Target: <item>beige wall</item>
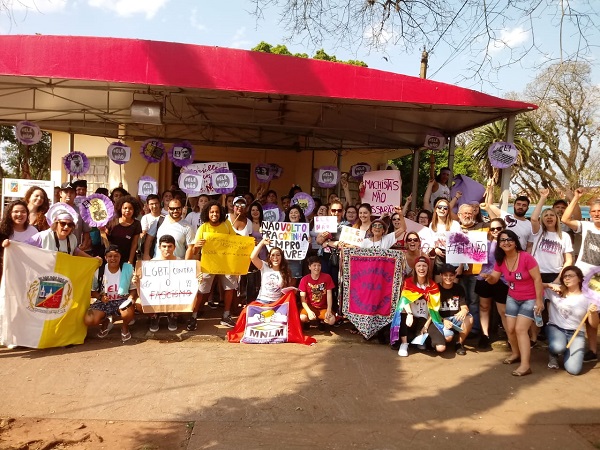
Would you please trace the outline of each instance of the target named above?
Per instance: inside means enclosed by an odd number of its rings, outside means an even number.
[[[207,161],[222,161],[252,164],[252,168],[259,163],[277,163],[284,169],[281,179],[271,181],[270,187],[278,192],[280,196],[286,194],[294,183],[300,185],[305,192],[309,192],[313,175],[312,169],[327,165],[337,166],[338,154],[333,151],[301,151],[261,150],[224,147],[209,147],[196,145],[196,159]],[[171,163],[166,157],[160,164],[148,164],[139,153],[142,142],[126,141],[132,150],[132,159],[122,166],[123,187],[133,193],[137,192],[137,182],[142,175],[149,175],[158,180],[161,191],[169,187],[172,182],[177,180],[171,180]],[[352,165],[361,162],[368,162],[375,171],[389,160],[401,156],[407,152],[395,150],[383,151],[353,151],[343,150],[341,154],[341,171],[349,171]],[[62,164],[62,158],[70,149],[69,133],[52,132],[52,146],[51,179],[58,184],[64,182],[68,176]],[[73,150],[83,152],[89,157],[106,156],[107,148],[114,140],[99,137],[75,135]],[[121,182],[119,165],[109,162],[109,189],[116,187]],[[258,188],[258,181],[251,175],[251,191],[256,192]],[[170,148],[171,143],[165,143],[166,149]]]

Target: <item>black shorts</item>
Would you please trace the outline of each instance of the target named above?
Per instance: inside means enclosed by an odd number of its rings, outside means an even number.
[[[506,299],[508,292],[508,286],[500,281],[493,285],[484,280],[477,280],[475,287],[475,292],[478,296],[486,298],[491,298],[497,303],[506,304]]]

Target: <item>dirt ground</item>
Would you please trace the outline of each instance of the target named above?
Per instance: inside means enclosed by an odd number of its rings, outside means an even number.
[[[463,358],[449,349],[443,356],[411,350],[409,358],[401,358],[387,346],[365,341],[343,329],[332,329],[322,336],[315,332],[319,343],[311,347],[294,344],[268,345],[229,344],[223,340],[226,330],[216,325],[216,320],[206,319],[195,333],[164,331],[151,335],[143,322],[134,326],[132,341],[122,345],[116,329],[103,341],[91,335],[84,345],[50,350],[0,349],[0,449],[46,450],[51,449],[141,449],[292,448],[370,449],[421,448],[554,448],[587,449],[600,448],[600,405],[597,394],[600,383],[600,364],[586,364],[581,377],[547,369],[547,350],[541,346],[532,351],[532,376],[517,378],[510,375],[512,368],[501,363],[508,350],[498,342],[492,351],[479,353],[471,345]]]

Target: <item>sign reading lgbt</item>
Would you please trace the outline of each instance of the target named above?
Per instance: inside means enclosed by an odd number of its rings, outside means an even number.
[[[393,215],[395,206],[401,205],[401,186],[402,184],[400,172],[397,170],[384,170],[365,173],[363,179],[365,189],[362,201],[371,205],[373,216],[380,216],[386,213]]]
[[[282,249],[287,260],[301,260],[305,258],[309,247],[309,223],[273,222],[262,221],[262,231],[263,237],[270,239],[269,251],[275,247]]]

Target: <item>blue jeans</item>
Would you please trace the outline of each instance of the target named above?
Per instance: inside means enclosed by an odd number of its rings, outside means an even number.
[[[585,335],[583,331],[580,331],[571,344],[570,348],[566,349],[566,345],[573,335],[575,330],[565,330],[553,324],[549,324],[546,328],[546,333],[548,340],[550,354],[555,356],[564,353],[564,366],[566,371],[573,375],[577,375],[582,371],[583,359],[585,351]]]
[[[460,284],[465,291],[465,295],[470,314],[473,316],[473,326],[471,331],[475,334],[479,334],[481,331],[479,309],[479,296],[475,292],[475,288],[477,280],[477,275],[463,275],[460,279]]]
[[[534,309],[536,301],[535,299],[529,300],[516,300],[509,295],[507,295],[506,310],[505,315],[515,318],[519,316],[527,317],[533,321],[534,319]]]

